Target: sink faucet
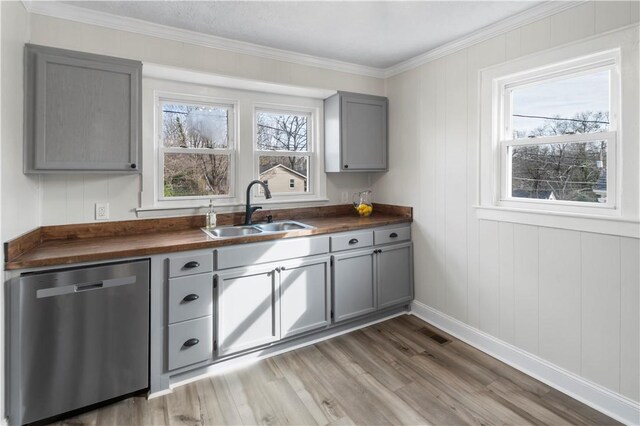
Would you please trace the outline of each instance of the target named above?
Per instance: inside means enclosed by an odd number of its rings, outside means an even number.
[[[252,225],[252,214],[257,210],[263,208],[259,206],[251,206],[250,200],[250,196],[252,185],[259,184],[263,186],[265,193],[265,197],[268,199],[272,198],[271,193],[269,189],[267,184],[262,181],[258,180],[253,180],[255,181],[250,182],[247,188],[246,195],[246,207],[245,220],[244,225]]]

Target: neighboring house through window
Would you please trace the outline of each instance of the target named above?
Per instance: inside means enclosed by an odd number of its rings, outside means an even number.
[[[283,194],[294,195],[308,193],[310,186],[310,179],[314,176],[311,172],[314,162],[314,143],[311,130],[311,113],[303,111],[290,111],[271,109],[257,108],[255,112],[256,131],[255,129],[255,150],[257,159],[258,179],[267,182],[270,190],[274,195]]]

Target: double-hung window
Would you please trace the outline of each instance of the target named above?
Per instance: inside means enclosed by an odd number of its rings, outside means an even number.
[[[230,104],[211,102],[190,101],[178,98],[159,98],[159,145],[160,177],[159,200],[229,198],[234,196],[234,185],[233,172],[235,159],[234,122],[234,106]]]
[[[567,206],[616,207],[617,150],[619,66],[615,51],[597,55],[578,59],[520,73],[499,79],[494,87],[497,91],[496,98],[499,104],[497,118],[498,140],[496,146],[499,157],[499,201],[505,205],[563,205]]]
[[[273,196],[304,196],[313,191],[313,184],[312,180],[315,175],[312,171],[314,165],[314,144],[312,128],[312,112],[299,110],[291,111],[262,108],[255,108],[255,150],[257,179],[267,183]]]

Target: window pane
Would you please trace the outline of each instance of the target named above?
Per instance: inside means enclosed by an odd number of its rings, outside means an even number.
[[[512,161],[512,197],[587,202],[606,202],[607,184],[606,168],[607,158],[607,142],[603,140],[593,142],[515,146],[510,148],[510,154]]]
[[[259,160],[260,164],[259,170],[260,170],[259,180],[263,181],[268,184],[269,188],[272,193],[287,193],[308,192],[308,171],[309,157],[269,156],[260,156]]]
[[[162,136],[164,147],[181,148],[228,148],[228,121],[229,110],[223,107],[181,104],[177,103],[161,103],[162,110],[163,128]]]
[[[607,131],[609,127],[609,102],[610,72],[606,70],[542,83],[520,88],[513,89],[512,94],[511,123],[512,135],[514,139],[565,134],[588,133]]]
[[[226,155],[196,154],[184,154],[164,153],[164,197],[225,195],[229,195],[230,173],[230,157]]]
[[[257,130],[257,150],[280,151],[308,151],[308,115],[287,114],[259,111],[256,112]]]

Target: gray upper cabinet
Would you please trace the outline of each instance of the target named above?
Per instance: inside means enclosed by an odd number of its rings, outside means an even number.
[[[388,141],[388,100],[384,97],[344,92],[340,92],[324,101],[325,128],[325,172],[372,172],[387,171]]]
[[[112,172],[140,173],[141,167],[141,62],[33,45],[25,45],[25,115],[26,121],[25,144],[25,173]]]

